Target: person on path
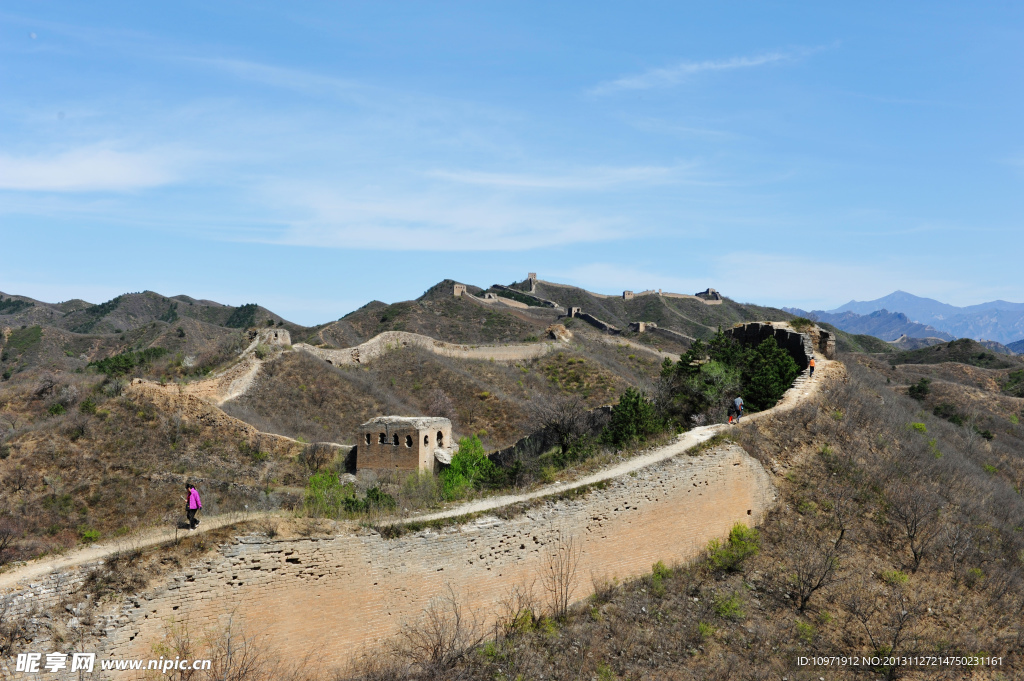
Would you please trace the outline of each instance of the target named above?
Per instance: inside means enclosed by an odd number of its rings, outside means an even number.
[[[743,404],[742,398],[738,396],[734,401],[734,405],[736,416],[736,422],[738,423],[742,414]]]
[[[189,529],[194,530],[200,522],[195,516],[198,510],[202,509],[202,504],[200,496],[197,489],[189,482],[187,486],[189,493],[187,505],[187,517],[189,525]]]
[[[809,378],[813,378],[815,367],[815,361],[813,357],[813,355],[810,359],[809,364]]]

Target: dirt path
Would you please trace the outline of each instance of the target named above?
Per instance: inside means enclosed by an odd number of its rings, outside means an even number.
[[[618,477],[682,454],[688,449],[709,439],[717,433],[730,428],[726,423],[695,428],[679,436],[671,443],[613,466],[570,482],[555,483],[525,494],[496,496],[470,502],[439,512],[398,520],[394,524],[402,524],[450,518],[493,510],[508,505],[541,498]],[[174,539],[175,531],[171,528],[160,528],[113,542],[101,543],[75,550],[61,556],[38,559],[0,575],[0,592],[10,589],[18,583],[45,575],[49,572],[100,560],[121,551],[151,547]],[[804,371],[775,407],[743,418],[754,420],[787,411],[817,392],[825,382],[841,374],[841,364],[818,357],[816,377],[811,381]],[[275,514],[271,513],[236,513],[204,518],[196,532],[200,533],[220,527]],[[179,536],[189,530],[178,530]]]
[[[679,436],[671,443],[608,468],[567,483],[555,483],[526,494],[496,496],[464,504],[448,510],[401,520],[394,523],[398,525],[413,522],[429,521],[489,511],[505,506],[548,496],[622,476],[684,453],[688,449],[709,439],[718,433],[731,427],[727,424],[715,424],[695,428]],[[808,379],[808,372],[804,371],[775,407],[743,418],[750,420],[756,420],[789,410],[818,391],[824,380],[833,373],[834,362],[817,358],[817,375],[814,380]]]
[[[261,512],[257,513],[232,513],[215,516],[199,516],[201,521],[197,529],[192,531],[186,529],[160,528],[149,530],[133,536],[121,538],[115,541],[103,542],[72,550],[62,555],[46,557],[34,560],[0,575],[0,592],[13,587],[19,582],[35,579],[50,572],[101,560],[117,553],[150,547],[169,542],[175,539],[194,534],[199,534],[222,527],[272,515],[274,513]]]

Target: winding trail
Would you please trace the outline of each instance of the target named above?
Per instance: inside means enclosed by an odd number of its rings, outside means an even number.
[[[41,577],[53,571],[64,569],[102,560],[114,554],[142,549],[170,542],[189,535],[202,534],[211,530],[274,514],[262,512],[258,513],[231,513],[214,516],[200,516],[200,525],[196,530],[178,529],[168,527],[151,529],[132,536],[124,537],[114,541],[98,543],[73,550],[61,555],[44,557],[26,563],[0,575],[0,591],[10,589],[18,583]]]
[[[390,524],[397,525],[452,518],[494,510],[501,507],[560,494],[566,491],[619,477],[684,453],[688,449],[731,427],[725,423],[695,428],[681,435],[668,444],[605,469],[569,482],[555,483],[525,494],[495,496],[469,502],[443,511],[395,520]],[[148,531],[113,542],[100,543],[74,550],[61,556],[40,558],[0,574],[0,592],[9,590],[19,583],[46,575],[50,572],[101,560],[122,551],[147,548],[174,540],[174,528],[162,528]],[[816,377],[812,381],[805,370],[774,408],[745,416],[744,420],[756,420],[788,411],[818,392],[825,382],[838,376],[842,365],[818,356]],[[236,513],[203,517],[199,528],[193,532],[202,533],[216,528],[281,513],[258,512],[254,513]],[[189,530],[177,530],[178,536]]]

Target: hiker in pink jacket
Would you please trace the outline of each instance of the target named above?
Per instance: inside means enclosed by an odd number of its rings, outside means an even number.
[[[195,529],[200,522],[195,516],[198,510],[202,509],[202,503],[197,489],[190,483],[186,484],[189,493],[187,505],[187,516],[189,525],[189,529]]]

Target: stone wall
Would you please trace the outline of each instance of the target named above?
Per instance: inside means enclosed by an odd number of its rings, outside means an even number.
[[[573,316],[583,320],[602,331],[612,334],[617,334],[621,333],[621,330],[614,326],[597,318],[589,313],[584,312],[578,308],[573,308],[575,312]]]
[[[677,331],[660,327],[652,324],[649,324],[646,330],[648,332],[675,341],[688,345],[695,339]]]
[[[669,564],[693,558],[712,538],[724,536],[736,521],[754,526],[775,501],[775,492],[763,467],[736,446],[724,446],[698,457],[681,456],[610,482],[608,487],[573,500],[549,501],[514,519],[483,518],[464,525],[387,540],[366,529],[328,539],[272,541],[265,538],[244,538],[221,548],[218,554],[129,602],[108,636],[107,655],[147,657],[170,618],[188,618],[193,625],[221,625],[231,613],[251,631],[265,635],[294,659],[312,650],[327,664],[341,664],[352,655],[392,638],[403,622],[416,620],[430,601],[450,583],[469,606],[490,614],[512,586],[535,580],[560,531],[577,537],[583,545],[576,599],[589,594],[591,575],[626,578],[646,573],[658,559]]]
[[[104,656],[149,658],[169,622],[186,620],[199,629],[224,626],[229,617],[295,659],[311,651],[327,665],[338,665],[394,637],[403,622],[416,622],[430,602],[451,584],[466,605],[489,615],[513,586],[534,581],[561,534],[577,537],[583,548],[574,599],[590,594],[592,576],[624,579],[648,573],[655,561],[684,562],[696,556],[711,538],[724,537],[735,522],[756,525],[775,501],[775,491],[764,468],[737,446],[724,445],[695,457],[682,455],[608,482],[606,487],[572,499],[545,501],[513,519],[483,517],[467,523],[386,540],[373,531],[355,526],[334,538],[274,540],[261,536],[242,537],[220,547],[215,554],[126,599],[100,616],[91,631],[102,633],[86,647]],[[31,603],[51,606],[62,586],[85,575],[84,569],[64,573],[59,584],[52,577],[22,588],[11,595],[26,614]]]
[[[465,359],[516,361],[538,358],[549,352],[553,344],[544,342],[518,345],[472,345],[449,343],[418,334],[399,331],[387,331],[360,345],[350,348],[335,350],[319,348],[302,343],[296,344],[294,348],[314,355],[336,366],[363,364],[394,349],[413,346],[421,348],[442,356]]]
[[[535,459],[559,444],[558,436],[553,428],[542,428],[524,437],[509,447],[499,450],[488,455],[491,460],[502,467],[510,467],[517,461]],[[583,428],[593,437],[598,437],[610,419],[612,406],[602,406],[588,411],[582,419]]]
[[[793,358],[801,370],[806,369],[814,352],[813,344],[809,335],[796,332],[784,323],[753,322],[739,325],[725,331],[726,335],[733,337],[744,345],[756,345],[770,337],[774,337],[779,346],[787,351]]]

